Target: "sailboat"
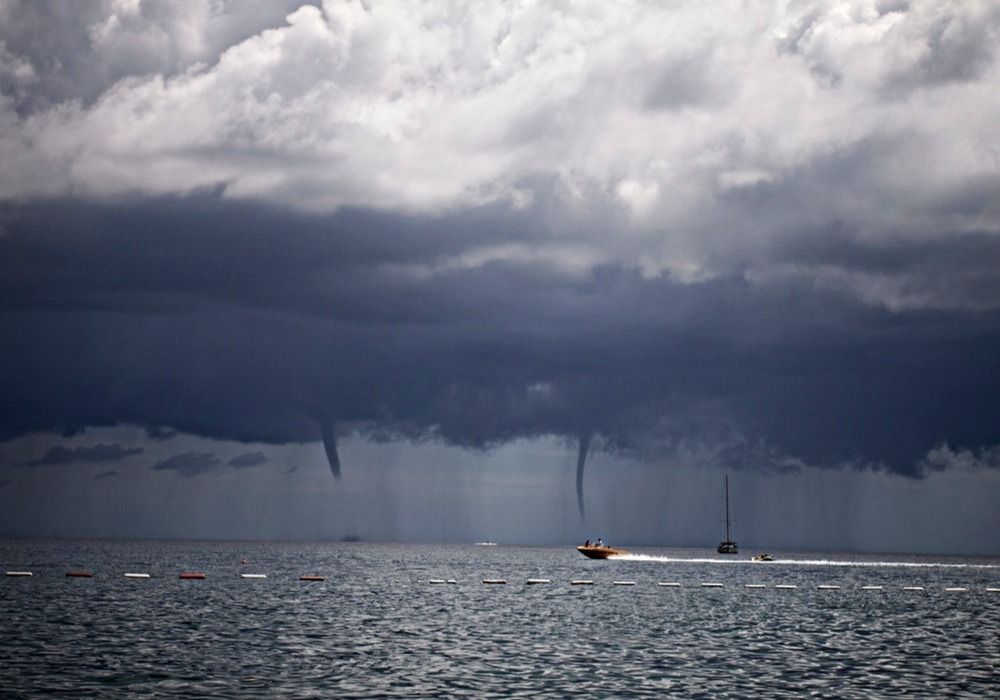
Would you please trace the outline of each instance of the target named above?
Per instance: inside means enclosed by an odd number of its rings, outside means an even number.
[[[717,548],[717,552],[721,554],[734,554],[738,553],[737,543],[732,541],[730,533],[729,499],[728,482],[728,473],[725,478],[725,491],[726,513],[726,539],[720,543]]]

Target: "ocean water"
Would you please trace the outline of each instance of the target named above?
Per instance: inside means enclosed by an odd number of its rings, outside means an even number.
[[[29,570],[32,578],[0,577],[0,697],[331,697],[342,698],[499,697],[596,697],[769,698],[1000,697],[1000,589],[1000,560],[843,554],[777,553],[778,562],[750,563],[749,554],[723,557],[706,550],[643,550],[622,560],[590,561],[568,548],[540,548],[515,546],[119,541],[0,541],[2,570]],[[204,571],[205,580],[178,580],[180,571]],[[301,574],[324,574],[324,582],[299,582]],[[71,569],[93,572],[93,578],[66,578]],[[125,579],[125,572],[150,573],[150,579]],[[550,584],[526,585],[528,578],[550,578]],[[506,579],[506,585],[484,585],[482,579]],[[242,579],[242,573],[266,574],[266,579]],[[575,579],[593,580],[593,585],[569,585]]]

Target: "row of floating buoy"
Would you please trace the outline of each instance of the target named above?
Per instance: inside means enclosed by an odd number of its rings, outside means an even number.
[[[208,577],[204,572],[184,571],[177,576],[182,580],[203,580]],[[66,578],[93,578],[94,574],[90,571],[72,570],[65,573]],[[327,580],[325,576],[314,574],[303,574],[297,580],[308,582],[319,582]],[[4,573],[8,577],[34,577],[33,571],[11,570]],[[483,578],[482,585],[507,585],[509,580],[501,578]],[[123,574],[126,579],[151,579],[150,573],[127,572]],[[525,581],[525,585],[538,585],[551,584],[552,580],[548,578],[530,578]],[[841,591],[843,586],[835,584],[818,584],[815,589],[825,591]],[[570,586],[588,586],[596,584],[592,579],[574,579],[569,581]],[[725,588],[722,582],[701,582],[693,586],[699,588]],[[456,579],[435,579],[428,580],[428,584],[455,585],[459,583]],[[240,573],[240,579],[266,579],[268,575],[260,573]],[[683,588],[682,582],[669,581],[656,583],[657,587],[672,588]],[[796,584],[775,584],[771,587],[776,590],[795,590],[800,587]],[[900,587],[902,591],[919,592],[929,590],[924,586],[909,585]],[[769,588],[765,583],[745,583],[742,588],[759,590]],[[882,585],[863,585],[858,588],[863,591],[882,591],[887,589]],[[942,589],[946,592],[967,592],[971,588],[964,586],[949,586]],[[636,586],[638,582],[630,580],[614,580],[612,586]],[[1000,593],[1000,587],[988,587],[984,591]]]
[[[186,571],[179,574],[178,578],[182,580],[203,580],[207,578],[206,574],[202,572]],[[68,578],[94,578],[94,573],[87,571],[75,571],[67,571],[65,575]],[[325,581],[326,577],[322,575],[312,574],[299,575],[299,580],[308,582]],[[34,577],[33,571],[5,571],[5,577]],[[127,572],[123,574],[126,579],[150,579],[151,575],[147,573]],[[246,579],[266,579],[268,575],[257,573],[242,573],[239,578]]]
[[[718,582],[699,582],[692,587],[715,589],[724,588],[725,584]],[[832,584],[817,584],[814,589],[824,591],[839,591],[843,589],[842,585]],[[483,578],[482,585],[507,585],[510,581],[500,578]],[[596,584],[593,579],[574,579],[569,581],[570,586],[588,586]],[[553,580],[546,578],[530,578],[525,581],[525,585],[551,584]],[[672,581],[656,583],[657,587],[672,588],[683,588],[683,583]],[[775,584],[771,587],[776,590],[796,590],[801,587],[796,584]],[[745,583],[742,588],[754,590],[760,590],[769,588],[766,584],[758,583]],[[858,588],[863,591],[884,591],[888,587],[881,585],[865,585]],[[457,579],[429,579],[428,584],[458,584]],[[617,586],[636,586],[638,582],[630,580],[614,580],[610,585]],[[946,592],[967,592],[971,588],[964,586],[949,586],[942,589]],[[911,585],[899,587],[904,591],[918,592],[929,590],[924,586],[916,586]],[[987,586],[985,592],[1000,592],[1000,587],[991,587]]]

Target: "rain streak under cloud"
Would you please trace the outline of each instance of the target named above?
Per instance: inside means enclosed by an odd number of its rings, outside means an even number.
[[[107,426],[143,426],[150,444],[177,434],[253,444],[224,457],[189,445],[148,459],[148,468],[189,477],[283,469],[261,446],[322,442],[334,475],[352,473],[337,451],[345,439],[482,450],[555,436],[573,445],[579,512],[584,513],[585,462],[597,453],[643,462],[781,473],[803,469],[872,470],[915,477],[950,469],[995,471],[1000,437],[1000,125],[999,11],[992,3],[880,2],[750,4],[722,10],[706,5],[499,3],[474,8],[444,1],[415,6],[353,3],[6,3],[0,5],[0,355],[0,440],[50,433],[53,441],[18,463],[86,460],[88,447],[62,445],[59,436]],[[140,458],[144,445],[119,445],[111,461]]]

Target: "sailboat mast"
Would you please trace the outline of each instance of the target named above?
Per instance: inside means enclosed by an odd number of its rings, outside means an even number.
[[[728,481],[728,474],[726,474],[725,479],[725,490],[726,512],[726,540],[727,542],[731,541],[730,532],[729,502]]]

